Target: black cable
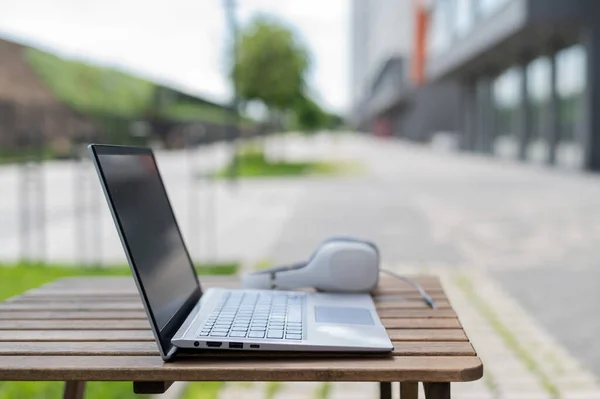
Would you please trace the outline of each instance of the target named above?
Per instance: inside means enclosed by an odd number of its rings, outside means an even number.
[[[420,284],[417,283],[411,279],[386,269],[380,269],[380,271],[405,282],[409,284],[415,288],[420,294],[426,303],[433,309],[437,309],[435,302],[431,296],[422,288]]]

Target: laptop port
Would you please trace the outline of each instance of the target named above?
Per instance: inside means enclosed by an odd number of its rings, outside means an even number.
[[[222,346],[222,342],[209,341],[205,343],[207,347],[212,347],[217,348]]]
[[[195,341],[193,345],[196,347],[199,347],[199,342],[197,341]]]
[[[229,344],[229,348],[239,349],[243,349],[243,343],[231,342]]]
[[[251,343],[250,348],[255,349],[261,348],[260,347],[260,345],[256,344],[252,344]]]

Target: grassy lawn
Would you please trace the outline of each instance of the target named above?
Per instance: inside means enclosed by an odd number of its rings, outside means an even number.
[[[224,384],[223,382],[199,382],[188,384],[180,399],[218,399],[220,390],[223,388]]]
[[[104,112],[124,116],[138,116],[150,108],[154,97],[155,85],[150,82],[112,69],[96,67],[79,62],[65,59],[36,49],[27,49],[26,56],[33,69],[42,80],[59,99],[76,110],[84,113],[93,112]]]
[[[78,276],[127,276],[131,275],[129,267],[125,265],[117,265],[110,267],[83,267],[47,264],[49,265],[29,264],[24,263],[16,264],[0,264],[0,301],[36,287],[63,277]],[[63,383],[59,382],[0,382],[0,399],[58,399],[62,397]],[[85,399],[145,399],[147,395],[134,395],[131,382],[92,382],[87,384]],[[238,269],[238,265],[234,263],[196,265],[197,273],[206,275],[211,274],[235,274]],[[216,392],[209,383],[201,383],[194,389],[204,392]],[[216,396],[206,396],[194,395],[189,398],[208,399],[216,399]]]
[[[142,118],[149,112],[156,109],[157,85],[147,80],[110,68],[104,68],[85,64],[81,62],[66,59],[32,48],[28,48],[26,54],[28,62],[39,77],[62,102],[85,115],[107,114],[131,118]],[[171,100],[158,110],[159,115],[168,119],[201,121],[222,124],[226,122],[224,109],[215,105],[179,100]],[[244,118],[245,123],[252,123],[249,119]]]
[[[238,154],[238,176],[243,178],[264,177],[276,177],[339,174],[348,171],[348,165],[329,162],[305,161],[307,162],[275,161],[271,161],[266,158],[263,151],[258,148],[241,149]],[[227,165],[212,176],[218,178],[229,178],[231,165]]]
[[[190,121],[199,120],[216,124],[227,124],[231,122],[232,115],[228,109],[207,106],[203,107],[198,107],[198,105],[184,102],[179,102],[168,107],[165,111],[166,115],[167,115],[174,119],[184,121]],[[239,123],[243,126],[253,126],[255,122],[247,117],[242,115]]]
[[[107,267],[81,267],[49,264],[45,265],[31,264],[6,264],[0,263],[0,301],[19,294],[25,291],[60,278],[76,276],[130,276],[131,272],[127,265],[118,265]],[[238,265],[235,263],[227,263],[223,264],[217,264],[197,265],[196,269],[199,275],[229,275],[237,273]]]
[[[40,150],[33,150],[29,149],[21,150],[14,150],[0,149],[0,164],[5,164],[18,162],[27,160],[30,161],[42,161],[54,159],[58,158],[58,154],[57,154],[49,148],[44,148]]]

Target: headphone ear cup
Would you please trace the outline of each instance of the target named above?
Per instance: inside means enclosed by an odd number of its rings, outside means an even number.
[[[377,253],[368,248],[349,248],[332,254],[330,261],[330,279],[337,287],[339,291],[354,292],[369,292],[376,287],[378,282],[379,270],[379,261]]]
[[[342,240],[336,239],[327,242],[320,246],[308,262],[285,267],[278,267],[258,272],[245,274],[242,279],[244,288],[267,289],[277,288],[282,289],[294,289],[306,287],[312,287],[320,291],[341,292],[370,292],[376,287],[379,276],[379,253],[376,246],[368,242],[357,240]]]

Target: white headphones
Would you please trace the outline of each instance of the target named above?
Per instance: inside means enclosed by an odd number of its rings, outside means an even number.
[[[380,260],[379,251],[375,244],[365,240],[349,237],[333,237],[323,242],[313,254],[308,261],[288,266],[281,266],[245,274],[242,278],[243,287],[255,289],[291,289],[311,287],[321,291],[340,292],[370,292],[374,290],[379,280],[379,264]]]

